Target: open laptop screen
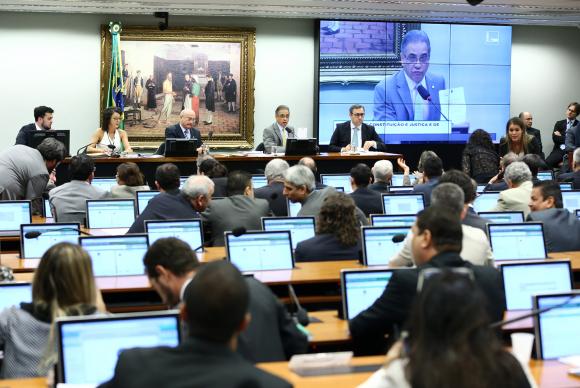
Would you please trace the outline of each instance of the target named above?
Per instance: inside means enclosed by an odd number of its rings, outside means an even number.
[[[157,240],[161,238],[174,237],[184,241],[189,245],[191,249],[195,249],[199,247],[203,244],[203,237],[201,220],[197,219],[191,219],[189,220],[151,220],[145,221],[145,229],[149,237],[149,244],[152,245]],[[201,252],[203,248],[199,248],[197,252]]]
[[[422,193],[416,193],[412,194],[408,193],[409,194],[382,194],[383,206],[383,214],[415,214],[424,209],[425,206],[424,201],[424,197]]]
[[[388,190],[390,194],[391,193],[412,193],[414,189],[414,187],[412,186],[389,186]]]
[[[543,181],[549,180],[553,180],[553,172],[551,171],[546,170],[544,171],[539,171],[537,175],[538,180]]]
[[[381,296],[393,274],[393,270],[385,269],[370,269],[366,270],[341,270],[341,284],[343,304],[344,319],[351,319],[372,305],[373,302]]]
[[[374,227],[362,226],[363,252],[363,256],[364,264],[368,266],[384,265],[388,265],[390,258],[402,249],[404,239],[410,230],[409,227]],[[393,243],[393,239],[401,241]]]
[[[496,207],[497,201],[499,197],[499,192],[483,192],[477,196],[473,203],[474,210],[478,213],[483,212],[490,211]]]
[[[299,202],[292,202],[287,198],[286,200],[287,202],[288,216],[293,217],[294,217],[298,216],[298,212],[301,210],[302,204]]]
[[[0,201],[0,236],[18,236],[21,224],[30,224],[32,219],[31,206],[31,201]]]
[[[137,210],[138,214],[141,214],[145,209],[147,205],[151,199],[159,194],[159,191],[155,190],[150,190],[148,191],[137,191],[136,193],[137,205]]]
[[[135,201],[131,199],[116,199],[112,200],[87,200],[87,228],[129,228],[135,220]]]
[[[144,266],[142,260],[148,248],[148,236],[145,234],[131,234],[133,235],[115,236],[85,236],[79,237],[80,245],[88,252],[91,257],[92,261],[94,276],[114,276],[145,275]]]
[[[393,174],[391,181],[391,185],[394,186],[403,186],[404,184],[404,175],[402,174]]]
[[[572,183],[559,183],[560,189],[562,191],[569,191],[573,190],[573,186]]]
[[[487,224],[489,238],[491,247],[494,254],[495,260],[537,259],[546,257],[546,250],[542,223],[531,223]]]
[[[486,219],[491,223],[524,223],[524,216],[523,212],[519,211],[510,211],[508,212],[482,212],[478,213],[479,216]]]
[[[52,210],[50,206],[50,203],[48,199],[43,199],[43,216],[46,218],[54,218],[52,214]]]
[[[263,175],[252,175],[251,179],[252,179],[253,188],[256,189],[266,186],[267,186],[268,183],[266,177]]]
[[[80,234],[80,223],[55,223],[53,224],[25,224],[21,225],[21,235],[20,239],[21,249],[21,258],[29,259],[40,258],[49,248],[58,243],[63,242],[68,242],[74,244],[78,244],[78,238]]]
[[[91,184],[94,186],[98,187],[103,190],[106,191],[110,192],[112,187],[116,185],[117,185],[117,183],[116,178],[103,178],[97,177],[92,180]]]
[[[412,227],[416,220],[416,214],[404,214],[390,215],[374,214],[370,216],[372,226],[385,226],[408,227]]]
[[[228,260],[238,267],[239,271],[282,270],[294,268],[293,255],[290,235],[290,231],[251,231],[236,237],[230,232],[226,232],[225,237],[226,252]]]
[[[315,221],[314,217],[262,217],[262,225],[264,230],[268,231],[289,230],[291,234],[292,244],[292,248],[295,249],[298,243],[313,237],[315,236]]]
[[[573,190],[571,191],[563,191],[562,194],[563,203],[563,207],[567,209],[571,212],[573,213],[576,209],[580,209],[580,190]]]
[[[350,180],[350,174],[320,174],[322,184],[333,187],[343,187],[345,193],[351,193],[352,191]]]
[[[32,287],[31,283],[27,282],[10,282],[4,283],[0,282],[0,311],[6,308],[13,306],[19,306],[21,302],[31,302],[32,298]]]

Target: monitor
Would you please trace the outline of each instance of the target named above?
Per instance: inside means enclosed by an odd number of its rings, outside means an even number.
[[[483,193],[485,189],[485,187],[488,185],[484,184],[478,184],[476,190],[477,194]]]
[[[94,178],[91,183],[92,185],[97,187],[105,191],[110,192],[112,187],[118,184],[116,178]]]
[[[571,212],[573,213],[576,209],[580,209],[580,190],[573,190],[571,191],[566,191],[562,192],[563,206],[563,207],[567,209]]]
[[[553,180],[554,178],[553,171],[549,170],[545,170],[543,171],[539,171],[537,175],[538,180],[542,181]]]
[[[54,223],[52,224],[22,224],[20,234],[20,246],[21,258],[28,259],[34,259],[41,258],[44,253],[51,247],[56,244],[62,242],[68,242],[74,244],[78,244],[78,238],[80,234],[80,223]]]
[[[165,141],[165,146],[164,157],[194,157],[198,155],[197,149],[201,144],[201,140],[194,138],[187,139],[183,138],[166,138]]]
[[[58,352],[58,381],[62,383],[95,385],[110,380],[113,376],[118,357],[122,350],[139,347],[148,347],[165,346],[174,347],[180,344],[181,329],[178,311],[161,311],[159,312],[144,312],[128,314],[103,315],[76,317],[65,317],[56,319],[56,332]]]
[[[288,270],[294,268],[294,262],[291,241],[291,236],[289,231],[251,231],[243,234],[237,237],[231,232],[225,232],[225,243],[227,260],[237,266],[240,271],[282,270]]]
[[[317,138],[305,138],[301,139],[295,138],[288,138],[286,142],[285,151],[285,155],[290,156],[310,156],[318,154]]]
[[[148,248],[148,238],[147,234],[130,234],[132,235],[112,236],[83,236],[79,237],[79,244],[88,252],[91,257],[92,261],[94,276],[120,276],[143,275],[145,272],[142,260]]]
[[[562,191],[572,191],[573,189],[573,184],[571,183],[559,183],[560,189]]]
[[[487,224],[488,234],[492,251],[496,260],[512,260],[535,259],[545,258],[547,256],[542,222],[529,222],[526,223]]]
[[[182,220],[149,220],[145,221],[145,230],[149,237],[149,243],[150,245],[160,238],[174,237],[184,241],[189,245],[191,249],[197,249],[197,252],[202,252],[204,248],[197,248],[202,246],[203,242],[203,234],[202,223],[200,219],[186,219]]]
[[[386,226],[407,227],[411,227],[415,223],[416,219],[416,214],[399,214],[395,215],[375,214],[370,215],[371,225],[374,226]]]
[[[388,194],[382,194],[383,210],[383,214],[415,214],[424,209],[425,205],[424,201],[424,197],[422,193],[417,193],[395,194],[390,193]]]
[[[390,227],[364,226],[361,228],[363,251],[363,263],[367,266],[383,266],[387,265],[392,257],[401,250],[404,243],[405,238],[410,231],[409,227]],[[401,241],[394,243],[393,239]]]
[[[185,182],[189,177],[190,176],[180,176],[180,188],[183,188],[183,186]]]
[[[524,215],[522,211],[507,211],[505,212],[479,212],[478,215],[483,218],[487,219],[491,223],[524,223]]]
[[[0,236],[18,236],[20,231],[20,224],[30,224],[32,221],[31,201],[19,200],[21,201],[0,201]]]
[[[412,193],[414,189],[414,187],[412,186],[395,186],[393,185],[388,188],[389,193]]]
[[[352,319],[360,313],[372,305],[373,302],[381,296],[392,276],[394,270],[390,269],[373,269],[355,270],[345,269],[341,271],[341,287],[343,306],[344,319],[348,320]]]
[[[473,202],[473,206],[474,210],[478,213],[486,211],[491,211],[496,207],[497,203],[500,193],[498,192],[483,192],[478,195]]]
[[[292,217],[296,217],[301,209],[302,204],[299,202],[291,202],[288,198],[286,199],[287,203],[287,212],[288,216]]]
[[[27,140],[27,145],[31,147],[36,149],[43,140],[47,138],[54,138],[62,143],[65,147],[65,157],[70,155],[70,130],[52,129],[50,130],[38,130],[29,132],[26,134]]]
[[[404,184],[404,174],[393,174],[391,181],[391,185],[396,186],[403,186]]]
[[[295,249],[298,243],[311,238],[315,236],[315,217],[262,217],[262,224],[263,230],[270,231],[287,230],[291,232],[292,248]]]
[[[21,302],[32,302],[32,286],[30,282],[0,282],[0,311],[1,311],[12,306],[19,306]]]
[[[253,188],[256,189],[269,185],[268,184],[267,178],[263,175],[252,175],[251,179],[252,179]]]
[[[52,210],[50,204],[49,199],[43,199],[43,216],[50,219],[54,218],[52,212]]]
[[[572,290],[573,286],[573,280],[570,260],[555,260],[553,261],[542,261],[511,263],[505,263],[500,266],[506,302],[507,310],[528,310],[532,308],[532,296],[536,294],[560,292],[566,292]]]
[[[132,199],[111,199],[109,200],[87,200],[87,227],[92,229],[95,228],[129,228],[135,220],[135,201]]]
[[[538,359],[555,359],[568,356],[577,355],[580,348],[580,335],[577,334],[580,327],[580,290],[566,292],[550,294],[536,295],[533,298],[533,309],[540,309],[554,307],[549,311],[545,312],[535,317],[534,322],[536,345],[536,352]]]
[[[352,191],[350,180],[351,178],[349,174],[321,174],[320,176],[322,184],[333,187],[343,187],[346,194],[351,193]]]
[[[137,205],[137,213],[140,214],[144,211],[147,205],[151,199],[159,194],[159,191],[155,190],[149,190],[145,191],[137,191],[136,193]]]

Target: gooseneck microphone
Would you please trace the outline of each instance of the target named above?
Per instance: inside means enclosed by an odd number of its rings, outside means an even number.
[[[35,231],[31,231],[27,232],[24,234],[24,238],[29,239],[34,239],[39,237],[44,234],[47,234],[51,232],[64,231],[77,231],[81,234],[91,236],[93,235],[89,233],[81,230],[82,229],[78,229],[70,227],[62,227],[64,228],[49,229],[43,232],[37,230]]]
[[[450,120],[445,116],[437,105],[432,102],[432,99],[430,94],[428,90],[422,85],[418,85],[417,87],[417,91],[422,98],[423,100],[427,101],[444,117],[446,121]]]
[[[516,322],[532,317],[539,315],[557,308],[563,307],[572,302],[577,296],[572,296],[561,303],[543,308],[536,309],[532,310],[528,313],[511,319],[499,321],[493,323],[488,326],[492,329],[498,328]]]
[[[94,145],[97,143],[92,142],[88,144],[79,148],[76,153],[76,155],[80,155],[81,153],[86,154],[87,152],[87,148],[92,145]]]
[[[247,231],[245,227],[239,227],[235,228],[231,231],[233,235],[233,236],[238,237],[246,233],[246,231]],[[213,242],[217,237],[218,236],[215,236],[210,239],[204,242],[199,246],[192,250],[195,252],[203,248]]]
[[[296,310],[294,314],[293,314],[299,324],[305,327],[310,323],[307,310],[302,307],[296,294],[292,284],[288,284],[289,295],[291,299],[295,306]]]

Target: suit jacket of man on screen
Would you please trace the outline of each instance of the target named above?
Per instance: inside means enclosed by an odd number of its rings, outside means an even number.
[[[283,139],[282,139],[280,130],[276,121],[274,123],[263,130],[263,143],[266,150],[270,147],[275,146],[282,147],[283,143]],[[290,126],[285,127],[287,139],[295,138],[294,128]]]
[[[22,127],[19,131],[16,138],[15,144],[29,145],[27,139],[27,137],[28,133],[37,131],[37,128],[35,123],[31,123]]]
[[[342,148],[351,143],[351,120],[343,123],[337,124],[330,141],[328,150],[331,152],[340,152]],[[361,129],[361,144],[358,145],[362,148],[366,141],[375,141],[377,145],[376,149],[383,152],[387,152],[387,147],[377,133],[374,128],[375,127],[362,122]]]
[[[402,70],[392,76],[381,81],[375,86],[374,93],[374,120],[397,121],[414,121],[414,109],[410,91],[405,76],[404,70]],[[428,121],[437,121],[441,120],[439,91],[445,89],[445,80],[442,76],[428,72],[425,76],[426,87],[431,97],[431,103],[425,101],[429,106]]]
[[[544,225],[544,234],[547,252],[577,251],[580,250],[580,239],[577,237],[580,236],[580,220],[576,219],[576,215],[570,212],[566,209],[556,208],[552,208],[539,211],[532,212],[527,216],[527,221],[541,221]]]
[[[170,126],[165,129],[165,139],[174,138],[183,139],[185,137],[179,123]],[[201,135],[199,130],[195,128],[190,128],[190,137],[191,139],[195,138],[197,140],[196,144],[196,148],[201,147],[202,143]]]

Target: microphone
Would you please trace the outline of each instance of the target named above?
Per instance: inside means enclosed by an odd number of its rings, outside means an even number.
[[[295,317],[299,324],[305,327],[310,323],[307,310],[302,307],[291,284],[288,284],[289,295],[291,299],[295,306],[296,310],[293,316]]]
[[[428,90],[422,85],[418,85],[417,87],[417,91],[423,99],[423,100],[427,101],[444,117],[446,121],[450,120],[445,116],[437,105],[432,102],[432,99]]]
[[[511,319],[499,321],[493,323],[488,326],[492,329],[495,329],[522,320],[532,317],[540,315],[553,309],[559,308],[565,306],[574,300],[577,296],[572,296],[568,298],[568,299],[561,303],[543,308],[531,310],[529,313]]]
[[[242,226],[243,227],[237,227],[232,230],[232,232],[233,236],[238,237],[246,233],[246,228]],[[199,246],[192,250],[196,252],[200,249],[204,248],[207,245],[213,242],[217,237],[216,235],[215,237],[213,237],[207,241],[204,242]]]
[[[399,243],[404,241],[407,235],[405,234],[397,234],[392,237],[392,242],[395,243]]]
[[[78,155],[82,153],[86,154],[87,152],[87,148],[90,146],[95,144],[96,143],[92,142],[88,144],[79,148],[76,153],[76,155]]]
[[[81,232],[79,233],[90,236],[93,235],[89,233],[72,227],[64,227],[62,228],[50,229],[43,232],[39,231],[31,231],[27,232],[24,234],[24,238],[29,239],[33,239],[37,238],[42,235],[45,234],[52,232],[61,231],[76,231]]]

